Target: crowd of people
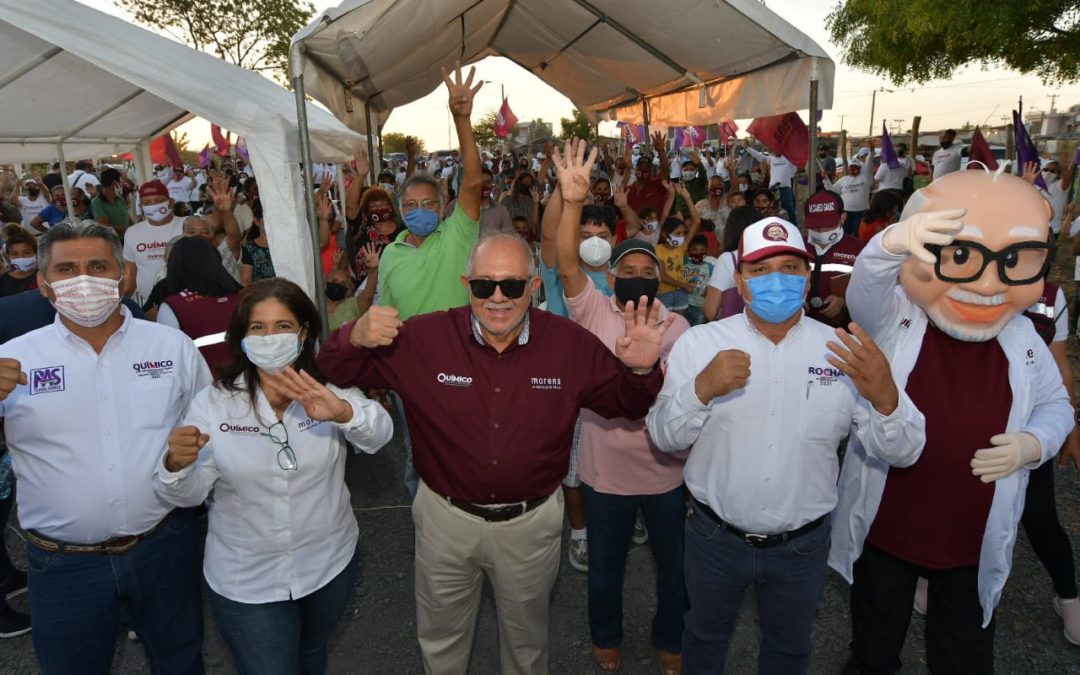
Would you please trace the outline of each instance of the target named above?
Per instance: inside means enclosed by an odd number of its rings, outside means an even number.
[[[821,187],[798,199],[799,168],[744,142],[669,154],[663,132],[621,149],[579,140],[481,152],[472,133],[473,98],[482,85],[458,69],[443,74],[459,150],[423,156],[409,137],[405,161],[315,166],[313,178],[329,333],[301,286],[276,275],[256,174],[238,158],[213,169],[161,167],[139,184],[127,168],[83,162],[24,178],[5,171],[0,282],[0,407],[6,447],[0,467],[0,527],[15,505],[27,543],[27,573],[0,551],[0,638],[30,633],[44,673],[108,673],[121,626],[142,643],[153,673],[203,673],[203,597],[240,673],[325,673],[330,639],[350,599],[362,546],[344,475],[348,451],[375,453],[401,430],[414,527],[416,631],[425,673],[463,673],[467,670],[485,578],[495,594],[501,673],[546,674],[551,593],[563,554],[564,519],[569,521],[568,564],[585,573],[592,658],[603,673],[622,667],[624,574],[631,545],[648,543],[657,569],[651,639],[663,674],[722,672],[743,595],[752,585],[758,604],[761,673],[807,673],[817,611],[830,567],[851,583],[852,673],[897,673],[912,610],[927,614],[927,659],[932,672],[993,672],[994,617],[1021,523],[1051,578],[1066,640],[1080,646],[1080,610],[1072,551],[1054,507],[1052,458],[1080,460],[1066,341],[1070,332],[1065,292],[1046,280],[1059,234],[1074,212],[1058,163],[1025,166],[1021,176],[961,171],[953,134],[943,133],[932,184],[916,192],[908,149],[898,144],[899,168],[876,167],[873,143],[850,159],[841,176],[828,146],[818,148]],[[29,590],[29,617],[3,602]]]

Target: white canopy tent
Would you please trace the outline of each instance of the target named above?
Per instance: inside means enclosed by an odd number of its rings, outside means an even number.
[[[294,281],[323,303],[315,272],[319,260],[307,222],[314,221],[314,208],[301,176],[297,102],[286,89],[264,77],[178,43],[71,0],[49,0],[48,10],[24,0],[0,0],[0,162],[22,162],[93,158],[134,151],[141,179],[147,176],[150,140],[196,115],[244,136],[258,180],[276,274]],[[306,126],[313,157],[322,162],[347,162],[365,139],[320,108],[306,107]]]
[[[441,81],[437,65],[474,62],[488,56],[502,56],[520,65],[565,95],[593,122],[603,119],[674,126],[713,124],[724,118],[748,118],[814,108],[832,107],[834,64],[822,48],[756,0],[408,0],[346,0],[339,7],[328,10],[294,37],[289,77],[302,76],[305,92],[324,104],[352,129],[368,132],[367,112],[380,128],[393,109],[430,93]],[[817,105],[810,101],[811,81],[819,82]]]

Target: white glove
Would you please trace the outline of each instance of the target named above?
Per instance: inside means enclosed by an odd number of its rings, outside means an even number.
[[[996,481],[1009,476],[1023,466],[1038,461],[1042,455],[1039,441],[1031,433],[1022,432],[1018,433],[1006,433],[993,436],[990,440],[994,447],[977,450],[971,462],[972,473],[985,483]]]
[[[924,244],[949,245],[965,224],[959,220],[966,212],[964,208],[938,211],[920,212],[887,228],[882,236],[882,247],[888,252],[894,255],[910,254],[929,264],[935,264],[936,257],[924,248]]]

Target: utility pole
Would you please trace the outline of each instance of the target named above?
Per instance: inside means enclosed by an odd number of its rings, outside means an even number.
[[[895,118],[892,120],[896,125],[896,129],[895,133],[898,135],[902,132],[902,125],[906,118]]]
[[[1057,94],[1053,94],[1049,97],[1051,98],[1050,111],[1051,114],[1055,112],[1055,107],[1056,99],[1060,96]]]
[[[872,101],[870,113],[870,120],[869,127],[868,136],[873,136],[874,128],[874,120],[876,101],[876,96],[877,90],[875,89],[872,93]]]
[[[840,115],[840,131],[843,131],[844,127],[844,120],[846,116],[847,115]]]

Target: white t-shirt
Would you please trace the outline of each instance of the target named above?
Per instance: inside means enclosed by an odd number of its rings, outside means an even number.
[[[202,172],[197,172],[194,177],[194,183],[188,197],[187,201],[192,202],[200,202],[200,188],[207,183],[207,176]]]
[[[37,198],[32,200],[29,197],[20,195],[19,200],[21,216],[21,223],[23,227],[35,235],[35,236],[41,233],[30,226],[31,221],[50,203],[40,193]]]
[[[166,186],[172,199],[177,202],[184,202],[189,201],[189,196],[194,184],[194,180],[186,175],[178,180],[170,180]]]
[[[909,157],[901,157],[897,169],[891,169],[885,161],[882,162],[875,174],[874,179],[878,181],[880,190],[895,190],[899,191],[903,189],[903,181],[913,169],[913,160]]]
[[[954,145],[947,149],[943,148],[939,148],[932,156],[933,171],[933,179],[935,180],[949,173],[959,170],[961,164],[962,154],[962,148],[956,145]]]
[[[735,287],[734,273],[735,269],[734,253],[729,251],[725,251],[718,257],[714,266],[713,272],[709,280],[708,285],[713,287],[722,292]]]
[[[174,238],[183,234],[183,225],[186,218],[174,216],[167,225],[154,225],[145,220],[132,225],[125,233],[124,246],[124,260],[135,264],[137,268],[136,287],[136,300],[141,304],[148,296],[165,265],[165,252],[168,242]]]
[[[1042,192],[1048,200],[1053,208],[1053,216],[1050,222],[1050,228],[1055,235],[1061,232],[1062,221],[1068,202],[1068,197],[1067,188],[1063,186],[1061,179],[1051,181],[1047,180],[1047,190]]]

